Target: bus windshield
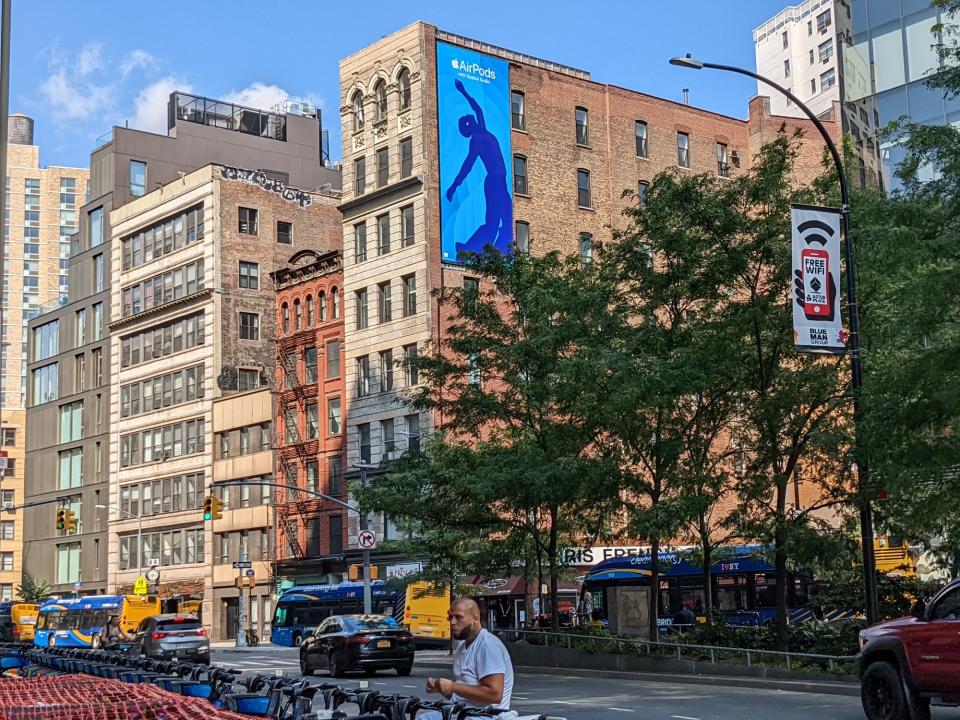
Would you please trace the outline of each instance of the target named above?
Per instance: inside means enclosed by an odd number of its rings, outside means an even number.
[[[272,627],[286,627],[288,623],[288,607],[285,605],[277,605],[272,623]]]

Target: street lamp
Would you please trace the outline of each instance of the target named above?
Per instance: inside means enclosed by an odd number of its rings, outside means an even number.
[[[847,181],[838,149],[823,124],[810,108],[788,90],[772,80],[744,68],[701,61],[688,54],[670,59],[670,64],[680,67],[697,70],[705,68],[732,72],[752,78],[773,88],[786,97],[800,108],[820,132],[834,162],[838,176],[841,196],[841,215],[844,240],[849,318],[849,334],[852,388],[854,392],[854,426],[855,434],[862,415],[862,380],[859,326],[854,250],[852,239]],[[874,556],[872,511],[867,489],[869,481],[869,472],[865,457],[858,457],[857,468],[860,504],[861,535],[867,621],[871,624],[879,619]],[[855,436],[855,449],[858,444]]]
[[[123,514],[127,517],[137,519],[138,524],[137,541],[137,561],[138,578],[142,573],[142,557],[143,553],[142,538],[142,515],[136,515],[113,505],[97,504],[94,508],[101,509],[111,509]]]

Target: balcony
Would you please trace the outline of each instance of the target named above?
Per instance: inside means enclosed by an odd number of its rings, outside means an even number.
[[[38,315],[44,315],[68,304],[68,293],[60,293],[57,298],[55,298],[37,307]]]
[[[179,92],[171,93],[168,109],[168,127],[173,128],[177,121],[185,121],[286,142],[286,115],[269,112]]]

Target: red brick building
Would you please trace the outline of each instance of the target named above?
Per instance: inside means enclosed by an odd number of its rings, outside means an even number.
[[[305,250],[292,255],[287,266],[272,273],[276,289],[276,385],[275,389],[276,467],[278,483],[297,486],[346,501],[347,490],[344,475],[344,421],[346,405],[343,338],[344,330],[341,295],[343,280],[341,256],[337,250],[324,253]],[[329,572],[342,570],[341,554],[346,544],[347,510],[331,501],[278,489],[276,500],[278,576],[293,576],[297,583],[330,581]]]

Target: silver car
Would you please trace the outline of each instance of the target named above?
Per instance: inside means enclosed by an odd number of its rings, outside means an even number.
[[[199,619],[192,615],[164,614],[149,617],[142,621],[132,637],[131,653],[155,659],[174,659],[187,662],[210,663],[210,649],[209,638]]]

